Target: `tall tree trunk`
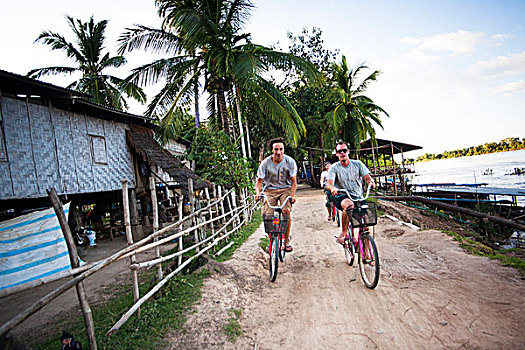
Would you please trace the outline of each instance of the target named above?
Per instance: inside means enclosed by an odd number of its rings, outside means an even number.
[[[235,93],[237,113],[239,128],[239,132],[241,139],[242,153],[244,158],[246,158],[247,154],[246,155],[245,137],[242,124],[241,107],[241,101],[240,92],[238,87],[236,83],[235,85]]]
[[[198,83],[197,79],[195,79],[194,84],[194,100],[195,116],[195,120],[196,128],[199,129],[200,127],[200,121],[199,102],[199,96]]]
[[[221,88],[223,87],[219,88],[217,92],[218,102],[219,111],[218,111],[221,118],[222,126],[225,133],[229,136],[231,136],[231,128],[228,114],[226,101],[225,96],[225,92],[223,88]]]
[[[310,169],[311,177],[312,184],[311,185],[312,187],[316,187],[319,185],[315,176],[313,162],[314,162],[313,155],[313,151],[309,150],[308,153],[308,157]]]

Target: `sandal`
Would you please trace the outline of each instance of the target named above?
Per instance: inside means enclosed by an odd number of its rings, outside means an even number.
[[[342,239],[340,240],[339,236],[334,236],[334,237],[336,241],[336,243],[343,245],[344,245],[344,238],[340,238]]]
[[[290,245],[285,245],[285,252],[291,252],[293,251],[293,247]]]

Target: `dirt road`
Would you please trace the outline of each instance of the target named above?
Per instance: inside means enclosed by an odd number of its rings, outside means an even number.
[[[496,261],[467,254],[446,234],[433,230],[419,231],[382,217],[376,227],[377,243],[382,264],[380,281],[376,290],[368,290],[361,281],[357,268],[346,265],[342,248],[334,242],[333,236],[339,232],[334,222],[326,222],[323,193],[318,190],[305,189],[298,192],[298,201],[293,210],[293,253],[287,255],[284,264],[280,265],[277,282],[268,282],[267,257],[257,244],[264,233],[261,227],[237,252],[232,260],[211,269],[217,271],[204,283],[203,296],[194,313],[190,315],[183,332],[170,334],[171,349],[390,349],[525,349],[525,283],[516,270],[502,266]],[[233,343],[229,342],[223,328],[232,318],[236,318],[234,310],[240,311],[238,322],[242,328],[242,335]]]

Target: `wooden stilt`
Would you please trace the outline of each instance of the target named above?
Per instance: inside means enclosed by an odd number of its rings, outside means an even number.
[[[131,227],[130,216],[130,210],[128,194],[128,179],[123,179],[122,182],[123,207],[127,242],[129,246],[133,244],[133,240]],[[134,300],[135,302],[140,298],[139,291],[137,271],[132,269],[133,290]],[[136,258],[134,253],[130,258],[130,265],[136,263]]]
[[[155,181],[154,177],[150,174],[149,184],[151,196],[152,209],[153,219],[153,233],[159,230],[158,205],[157,198]],[[163,278],[162,265],[159,263],[157,267],[157,277],[159,281]],[[161,254],[160,253],[160,246],[155,247],[156,258],[160,258]],[[158,241],[158,237],[154,237],[154,242]]]
[[[62,205],[54,188],[51,188],[48,192],[50,199],[64,235],[66,243],[68,247],[70,260],[72,268],[79,268],[79,261],[77,252],[72,235],[63,210]],[[97,346],[91,308],[87,300],[86,293],[82,282],[79,282],[76,286],[77,294],[84,318],[90,349],[96,350]]]

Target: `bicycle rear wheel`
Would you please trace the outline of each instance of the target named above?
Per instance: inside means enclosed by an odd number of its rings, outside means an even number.
[[[269,264],[269,275],[271,282],[275,282],[277,276],[279,257],[280,253],[279,252],[279,237],[272,234],[270,237],[270,250],[269,259],[270,257]]]
[[[343,246],[345,253],[345,257],[347,262],[349,266],[352,266],[354,262],[355,256],[355,249],[353,244],[351,240],[346,236],[344,242],[344,246]]]
[[[280,233],[279,244],[279,258],[281,262],[284,262],[285,255],[286,253],[284,241],[284,233],[282,233],[281,235]]]
[[[377,286],[379,279],[380,270],[380,266],[377,248],[375,243],[373,239],[370,234],[366,234],[361,237],[362,248],[364,256],[361,256],[361,250],[359,253],[359,265],[360,273],[364,283],[368,288],[373,289]]]

